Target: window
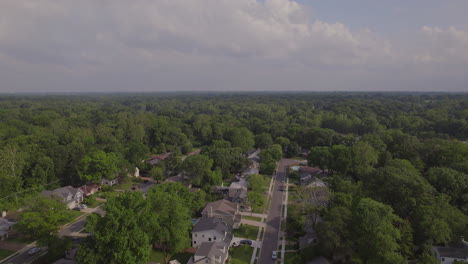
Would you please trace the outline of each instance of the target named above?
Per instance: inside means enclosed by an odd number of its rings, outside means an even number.
[[[197,234],[193,235],[196,237],[197,237]]]
[[[203,238],[206,236],[203,234],[202,237]]]
[[[216,236],[214,236],[214,240],[216,240]]]
[[[442,261],[445,261],[445,258],[441,258]]]
[[[194,241],[194,243],[195,245],[197,241]]]
[[[212,239],[211,238],[207,239],[209,240],[210,243]]]

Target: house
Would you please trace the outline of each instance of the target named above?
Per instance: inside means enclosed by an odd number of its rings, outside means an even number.
[[[327,174],[326,172],[319,168],[315,167],[303,166],[297,167],[300,174],[300,183],[303,185],[307,185],[309,184],[316,179],[316,177],[322,176],[326,176]]]
[[[149,158],[148,163],[152,166],[156,165],[160,162],[165,160],[169,157],[171,153],[170,152],[150,157],[150,160]]]
[[[105,184],[109,186],[112,186],[118,183],[118,178],[114,178],[116,179],[102,179],[102,184]]]
[[[84,185],[79,188],[83,193],[84,197],[88,197],[93,194],[100,190],[100,186],[95,184],[87,184],[89,185]]]
[[[236,182],[232,182],[230,186],[229,187],[228,196],[230,201],[235,202],[243,202],[247,197],[248,188],[248,184],[246,180],[244,179],[239,180],[241,181]]]
[[[9,233],[12,231],[12,225],[13,227],[14,223],[10,222],[3,218],[0,218],[0,240],[5,240],[3,239],[8,238]]]
[[[195,254],[188,262],[188,264],[223,264],[227,261],[229,247],[229,243],[223,242],[204,242],[198,249]]]
[[[194,226],[192,230],[192,248],[198,248],[205,242],[217,242],[222,241],[230,244],[233,237],[231,233],[231,227],[218,218],[211,217],[207,218],[200,218]]]
[[[253,151],[250,151],[248,154],[248,159],[254,162],[254,163],[258,163],[260,161],[260,157],[258,155],[261,151],[261,149],[257,149]]]
[[[223,220],[223,222],[231,226],[235,229],[238,229],[240,226],[241,216],[239,213],[239,204],[232,202],[223,199],[213,202],[208,203],[205,207],[202,212],[202,217],[204,218],[215,217]]]
[[[439,260],[441,264],[449,264],[454,263],[454,261],[464,262],[468,262],[468,248],[464,248],[444,247],[433,247],[431,251],[432,251],[433,255]]]
[[[71,209],[77,206],[83,201],[83,197],[84,195],[82,190],[78,188],[74,188],[71,186],[67,186],[65,187],[59,188],[52,191],[42,191],[41,194],[47,197],[50,197],[57,198],[62,202],[70,209]]]

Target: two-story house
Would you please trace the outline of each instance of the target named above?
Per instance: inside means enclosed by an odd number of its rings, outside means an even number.
[[[192,248],[198,248],[205,242],[218,242],[222,241],[230,244],[233,237],[231,233],[231,227],[218,218],[211,217],[209,218],[201,218],[194,226],[192,232]]]
[[[238,229],[240,226],[241,216],[239,212],[239,204],[232,202],[223,199],[213,202],[208,203],[205,207],[202,212],[202,218],[208,218],[212,217],[221,219],[225,223],[235,229]]]
[[[50,197],[57,198],[62,202],[70,209],[71,209],[79,205],[83,200],[83,191],[78,188],[74,188],[71,186],[67,186],[65,187],[59,188],[52,191],[42,191],[41,194],[47,197]]]

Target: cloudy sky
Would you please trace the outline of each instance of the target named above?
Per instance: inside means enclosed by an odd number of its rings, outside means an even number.
[[[0,0],[0,93],[25,92],[97,92],[152,91],[258,91],[268,90],[331,91],[468,91],[468,0],[462,0],[246,0]]]

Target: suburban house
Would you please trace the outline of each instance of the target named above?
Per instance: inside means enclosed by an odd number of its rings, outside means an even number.
[[[261,149],[257,149],[253,151],[250,151],[248,154],[248,159],[254,162],[258,163],[260,161],[260,157],[258,155],[261,151]]]
[[[95,193],[100,190],[100,186],[95,184],[87,184],[89,185],[84,185],[79,188],[83,193],[84,197],[87,197],[94,194]]]
[[[239,204],[222,199],[214,202],[209,202],[203,210],[202,213],[203,218],[208,218],[213,217],[221,219],[225,223],[231,226],[235,229],[238,229],[240,226],[241,216],[239,213]]]
[[[301,166],[296,168],[299,171],[300,175],[300,183],[303,185],[307,185],[311,183],[316,177],[320,177],[328,175],[327,174],[327,173],[321,169],[317,167]]]
[[[230,201],[240,203],[244,201],[247,197],[248,188],[248,184],[246,180],[244,179],[239,180],[241,181],[236,182],[232,182],[230,186],[229,187],[228,196]]]
[[[439,260],[441,264],[450,264],[454,263],[454,261],[464,262],[468,262],[468,248],[464,248],[444,247],[433,247],[432,250],[434,256]]]
[[[218,218],[211,217],[209,218],[203,218],[198,221],[194,226],[192,230],[192,248],[198,248],[205,242],[219,242],[221,241],[230,244],[233,237],[231,233],[231,227]]]
[[[165,160],[169,157],[170,153],[170,152],[150,157],[150,160],[149,158],[148,163],[152,166],[156,165],[160,162]]]
[[[118,183],[118,177],[114,179],[104,179],[103,177],[102,182],[102,184],[105,184],[109,186],[112,186]]]
[[[188,262],[188,264],[196,264],[200,263],[207,264],[222,264],[226,262],[228,256],[228,252],[230,244],[225,242],[204,242],[198,249],[195,254]]]
[[[5,240],[3,239],[8,238],[9,233],[12,231],[12,225],[13,227],[14,223],[10,222],[3,218],[0,218],[0,240]]]
[[[65,187],[59,188],[52,191],[42,191],[41,194],[47,197],[49,197],[58,198],[61,202],[65,203],[68,208],[71,209],[75,207],[80,204],[83,200],[83,191],[79,188],[74,188],[71,186],[67,186]]]

